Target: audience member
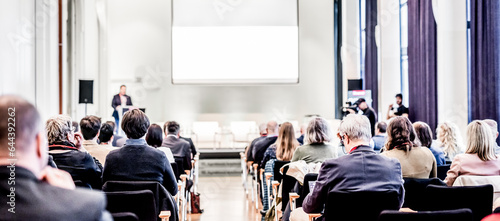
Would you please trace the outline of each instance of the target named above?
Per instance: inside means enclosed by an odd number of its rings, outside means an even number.
[[[161,127],[157,124],[151,124],[149,128],[148,129],[145,139],[148,144],[149,145],[160,150],[165,153],[165,154],[167,158],[170,163],[175,163],[175,160],[170,148],[164,147],[161,146],[163,141],[163,131]]]
[[[79,125],[77,121],[72,121],[72,125],[74,130],[72,131],[75,133],[79,132]]]
[[[328,144],[326,143],[331,141],[333,135],[331,131],[330,127],[328,123],[325,119],[320,117],[316,117],[311,120],[308,125],[305,136],[305,145],[297,147],[294,153],[291,161],[296,161],[303,160],[307,163],[321,163],[328,159],[337,158],[338,152],[334,146]]]
[[[128,139],[123,147],[117,150],[111,151],[107,156],[102,178],[104,183],[109,180],[116,181],[157,181],[162,184],[170,192],[173,197],[177,192],[177,182],[171,167],[165,155],[162,151],[150,147],[143,138],[145,135],[150,125],[149,120],[145,113],[138,109],[134,109],[126,112],[122,119],[122,129],[125,133]]]
[[[428,124],[427,124],[423,122],[414,122],[413,125],[417,138],[419,141],[422,147],[427,147],[430,149],[434,156],[436,160],[436,165],[438,166],[446,164],[444,153],[440,148],[433,146],[432,145],[433,138],[432,137],[432,131]]]
[[[305,132],[307,128],[307,124],[303,124],[300,128],[300,131],[301,135],[298,139],[297,137],[297,140],[301,146],[302,145],[304,144],[304,138]]]
[[[484,122],[489,125],[492,132],[492,133],[496,144],[496,139],[498,138],[499,134],[498,129],[498,125],[496,121],[491,119],[485,119]],[[495,149],[495,154],[498,155],[500,155],[500,145],[499,147],[497,143]]]
[[[279,130],[278,122],[274,121],[270,121],[267,123],[267,127],[266,129],[267,133],[267,137],[264,138],[255,143],[253,148],[252,149],[252,155],[254,162],[255,163],[260,164],[260,163],[264,157],[265,152],[272,144],[276,142]]]
[[[264,123],[263,123],[259,125],[259,137],[254,139],[246,149],[245,156],[246,154],[246,161],[249,162],[254,162],[253,155],[253,149],[256,143],[261,140],[265,139],[267,136],[267,125]]]
[[[456,155],[451,165],[446,177],[445,182],[448,186],[452,186],[457,177],[463,175],[476,175],[485,176],[500,175],[500,159],[495,154],[496,143],[494,141],[493,134],[488,124],[483,121],[475,120],[468,125],[466,139],[467,148],[465,154],[460,154]]]
[[[112,146],[117,147],[122,147],[125,143],[127,139],[126,137],[123,137],[117,134],[116,134],[115,130],[116,132],[117,131],[115,122],[113,121],[106,121],[105,124],[108,124],[112,126],[113,127],[113,131],[115,132],[112,142]]]
[[[84,139],[82,144],[89,153],[101,163],[104,165],[107,154],[111,151],[116,149],[116,148],[98,145],[96,141],[98,136],[100,135],[100,129],[101,123],[99,118],[95,116],[87,116],[82,118],[80,122],[81,132]]]
[[[408,117],[409,113],[409,109],[403,105],[403,98],[402,94],[397,94],[396,97],[396,103],[398,106],[395,112],[394,110],[395,106],[394,108],[393,104],[390,104],[387,112],[387,119],[394,118],[392,117],[399,116]]]
[[[387,139],[386,128],[387,128],[387,124],[384,122],[379,122],[375,124],[376,132],[375,131],[375,136],[372,137],[373,144],[373,148],[375,152],[380,152],[380,151],[384,146]]]
[[[107,124],[102,124],[100,131],[98,136],[100,141],[101,141],[99,146],[91,149],[93,151],[89,150],[89,153],[100,161],[104,166],[106,158],[107,154],[112,151],[118,149],[118,148],[111,146],[112,142],[113,134],[114,131],[111,125]]]
[[[265,168],[266,163],[271,159],[277,159],[283,161],[290,161],[293,155],[296,148],[301,144],[296,140],[295,135],[295,131],[292,124],[288,122],[284,122],[279,129],[279,134],[276,142],[269,147],[265,152],[263,160],[261,161],[260,168]]]
[[[54,157],[54,161],[58,167],[70,173],[74,181],[81,181],[82,183],[90,185],[93,189],[101,189],[101,183],[102,165],[97,161],[87,152],[80,151],[81,147],[82,139],[81,135],[77,133],[73,133],[72,120],[69,116],[62,115],[58,115],[48,119],[46,123],[47,136],[49,147],[49,154]]]
[[[375,125],[377,121],[377,115],[373,109],[374,108],[369,107],[364,98],[359,98],[354,104],[362,111],[364,116],[365,116],[369,119],[370,123],[371,134],[372,138],[375,134]],[[351,109],[346,109],[352,114],[356,113]]]
[[[104,123],[105,124],[102,124],[100,129],[98,139],[100,142],[99,144],[106,147],[113,147],[112,145],[112,141],[114,137],[114,133],[113,132],[114,130],[112,126],[108,124]]]
[[[166,136],[163,140],[162,146],[170,149],[174,157],[183,158],[183,165],[178,165],[179,167],[181,166],[188,174],[192,167],[191,161],[192,159],[190,144],[184,140],[179,138],[180,126],[177,122],[173,121],[169,121],[164,124],[164,131]]]
[[[463,147],[462,138],[459,131],[457,126],[453,123],[449,122],[445,122],[438,125],[437,130],[437,139],[440,147],[443,151],[447,162],[451,162],[457,154],[463,153]]]
[[[402,173],[403,177],[408,178],[426,179],[437,177],[437,171],[436,160],[430,150],[426,147],[421,147],[415,142],[416,136],[413,126],[407,117],[395,116],[389,123],[387,130],[388,138],[385,147],[385,149],[382,155],[392,158],[398,159],[401,165]]]
[[[348,154],[339,158],[326,160],[322,165],[317,180],[313,189],[305,198],[302,205],[305,212],[310,213],[317,213],[323,210],[329,192],[347,192],[370,191],[381,191],[379,192],[394,191],[399,193],[400,205],[403,203],[404,193],[403,182],[400,163],[396,159],[392,159],[379,155],[368,146],[371,138],[370,123],[366,117],[358,115],[349,115],[344,118],[340,125],[338,135],[344,144]],[[306,139],[311,135],[306,134]],[[361,213],[363,208],[359,208]]]
[[[47,166],[48,159],[46,137],[39,114],[35,107],[22,98],[14,96],[0,96],[0,111],[5,114],[0,115],[0,194],[3,202],[0,206],[0,214],[1,220],[103,220],[112,220],[111,215],[106,210],[106,198],[101,192],[86,190],[80,188],[76,189],[70,174],[64,171]],[[9,132],[10,119],[15,119],[15,144],[10,145],[12,136]],[[71,129],[72,122],[68,122],[67,129]],[[15,171],[15,177],[11,176]],[[14,156],[10,155],[15,152]]]
[[[193,158],[197,153],[197,151],[195,146],[191,138],[187,137],[183,137],[179,135],[179,138],[186,141],[190,144],[190,148],[192,156]]]

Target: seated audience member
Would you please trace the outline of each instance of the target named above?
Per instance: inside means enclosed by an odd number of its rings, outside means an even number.
[[[183,158],[184,165],[178,165],[178,167],[182,166],[182,167],[186,172],[188,174],[192,167],[191,163],[192,157],[190,145],[187,141],[179,138],[180,126],[177,122],[173,121],[169,121],[164,124],[164,129],[166,137],[164,138],[161,146],[170,149],[174,157]]]
[[[333,135],[331,131],[330,127],[328,123],[325,119],[320,117],[316,117],[311,120],[308,125],[305,136],[305,145],[297,147],[294,153],[291,161],[296,161],[303,160],[307,163],[321,163],[328,159],[337,158],[338,152],[334,146],[327,144],[331,140]]]
[[[384,122],[379,122],[375,124],[376,129],[375,136],[372,137],[372,142],[373,140],[374,148],[373,146],[374,151],[379,152],[384,146],[387,139],[386,128],[387,128],[387,124]]]
[[[500,175],[500,161],[499,157],[495,155],[495,150],[496,144],[489,125],[482,121],[477,120],[470,123],[467,128],[467,148],[465,154],[456,155],[451,165],[446,177],[445,182],[448,186],[452,186],[457,177],[463,175],[472,175],[487,176]]]
[[[396,97],[396,103],[398,106],[396,110],[394,110],[394,108],[393,104],[390,104],[387,113],[387,119],[389,119],[398,116],[408,117],[409,111],[409,109],[403,105],[403,98],[402,94],[397,94]]]
[[[246,159],[247,162],[254,162],[253,155],[253,149],[256,143],[261,140],[265,139],[267,136],[267,125],[264,123],[263,123],[259,125],[259,137],[254,139],[246,149],[245,151]]]
[[[117,149],[112,147],[108,148],[105,146],[98,145],[96,141],[99,136],[101,122],[100,124],[100,118],[94,116],[85,116],[80,122],[81,132],[84,139],[82,145],[89,153],[91,155],[99,161],[100,163],[105,164],[106,155],[112,150]]]
[[[440,147],[444,153],[446,162],[451,162],[457,154],[463,153],[463,147],[462,138],[459,131],[457,126],[453,123],[449,122],[445,122],[438,125],[436,132],[437,132],[437,139]]]
[[[404,194],[403,182],[400,163],[396,160],[380,155],[373,151],[369,144],[371,137],[370,122],[366,117],[359,115],[349,115],[344,118],[339,127],[339,131],[338,135],[343,142],[348,153],[347,155],[334,159],[328,159],[323,163],[319,172],[318,178],[312,191],[305,198],[302,205],[304,211],[308,213],[317,213],[323,210],[329,192],[347,192],[370,191],[381,191],[379,192],[396,191],[399,195],[400,206],[403,202]],[[311,135],[306,134],[306,139]],[[362,212],[362,207],[359,212]]]
[[[264,157],[265,152],[269,147],[270,146],[276,142],[279,130],[279,126],[277,122],[275,121],[270,121],[267,123],[267,127],[266,129],[267,133],[267,137],[266,137],[255,143],[253,148],[252,151],[252,155],[254,162],[260,165],[260,163]]]
[[[179,138],[184,140],[188,142],[190,144],[190,148],[192,156],[194,157],[197,153],[196,147],[195,147],[193,142],[191,138],[187,137],[183,137],[179,135]]]
[[[170,163],[175,163],[175,160],[170,148],[164,147],[161,146],[163,141],[163,131],[161,127],[157,124],[151,124],[149,128],[148,129],[145,139],[147,143],[147,144],[164,152],[167,158]]]
[[[493,138],[495,139],[495,143],[499,135],[498,129],[498,125],[496,121],[489,119],[485,119],[484,122],[489,125],[493,135]],[[495,148],[495,153],[496,155],[500,155],[500,146],[497,144]]]
[[[301,126],[300,129],[301,136],[297,138],[297,140],[301,146],[302,145],[304,144],[304,138],[305,132],[307,128],[307,125],[305,124]]]
[[[276,142],[269,147],[266,151],[260,165],[261,168],[265,168],[267,162],[272,159],[277,159],[283,161],[290,161],[296,148],[301,144],[296,140],[295,136],[295,132],[292,124],[288,122],[284,122],[279,129],[279,134]]]
[[[117,134],[114,134],[112,142],[112,146],[117,147],[122,147],[127,139],[126,137],[123,137]],[[116,131],[116,125],[114,121],[106,121],[105,124],[108,124],[112,126],[114,131]]]
[[[102,165],[97,161],[87,152],[80,151],[82,146],[81,135],[73,133],[72,122],[70,116],[58,115],[48,119],[46,123],[46,128],[49,147],[49,154],[53,157],[54,161],[58,168],[66,171],[70,173],[74,181],[79,180],[85,184],[89,184],[93,189],[101,189],[101,185]]]
[[[432,131],[429,126],[429,125],[423,122],[414,122],[413,125],[416,135],[422,147],[427,147],[430,149],[434,156],[436,160],[436,165],[438,166],[446,164],[444,153],[440,148],[433,146],[432,145],[433,138],[432,137]]]
[[[111,125],[107,124],[102,124],[98,135],[100,142],[99,146],[95,147],[91,147],[88,149],[89,153],[100,161],[104,166],[106,158],[107,154],[111,151],[119,148],[114,147],[111,145],[114,131]]]
[[[46,137],[39,113],[34,106],[22,98],[15,96],[0,96],[0,111],[5,114],[0,115],[0,162],[0,195],[3,202],[0,206],[0,220],[80,220],[84,221],[99,220],[112,220],[111,215],[106,210],[106,198],[102,192],[92,191],[80,188],[76,189],[70,174],[62,170],[55,169],[47,166],[48,159]],[[8,133],[10,120],[15,118],[15,142],[11,144],[13,135]],[[66,128],[71,129],[70,120]],[[9,152],[11,147],[15,148],[14,152]],[[11,175],[15,168],[15,178]],[[16,154],[11,157],[11,153]]]
[[[104,183],[109,180],[116,181],[156,181],[162,184],[170,193],[173,197],[177,192],[177,182],[171,167],[165,155],[162,151],[156,149],[149,146],[143,138],[147,131],[150,123],[148,118],[145,113],[138,109],[134,109],[126,112],[122,119],[122,129],[125,133],[128,139],[123,147],[117,150],[111,151],[107,156],[102,178]]]
[[[109,147],[113,147],[112,145],[112,141],[114,137],[113,128],[111,125],[105,123],[103,124],[102,124],[99,132],[98,139],[100,142],[99,144],[102,146]],[[115,149],[117,149],[116,147]]]
[[[387,130],[388,138],[385,147],[385,149],[382,155],[392,158],[398,159],[401,165],[403,178],[410,178],[425,179],[437,177],[437,171],[436,160],[430,150],[426,147],[420,147],[417,142],[415,132],[413,126],[407,117],[396,116],[390,121]]]
[[[353,104],[356,105],[362,111],[364,116],[365,116],[369,119],[371,127],[371,135],[374,136],[375,134],[375,125],[377,121],[377,115],[374,109],[367,104],[365,99],[364,98],[360,98]],[[352,114],[356,114],[357,113],[353,110],[348,108],[347,111],[348,111]]]

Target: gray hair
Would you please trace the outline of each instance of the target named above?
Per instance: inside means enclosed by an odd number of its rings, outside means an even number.
[[[350,139],[354,141],[360,140],[369,142],[371,139],[371,127],[369,119],[366,116],[354,114],[348,114],[342,121],[339,127],[339,132],[346,134],[349,138]]]
[[[67,135],[68,133],[72,133],[73,130],[72,125],[72,118],[66,115],[58,115],[48,119],[46,123],[46,129],[48,141],[49,145],[59,141],[67,141]]]
[[[267,125],[264,123],[263,123],[259,125],[259,133],[266,133]]]
[[[308,125],[305,136],[305,142],[308,144],[320,143],[329,142],[332,138],[332,133],[329,124],[325,119],[320,117],[312,118]]]

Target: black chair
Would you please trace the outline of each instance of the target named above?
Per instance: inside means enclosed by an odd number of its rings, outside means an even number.
[[[188,167],[186,167],[186,163],[183,157],[174,157],[175,161],[175,162],[177,165],[178,174],[183,175],[181,174],[186,174],[185,169],[186,171]]]
[[[444,199],[442,200],[428,200],[428,206],[425,210],[431,211],[444,210],[450,210],[464,208],[469,208],[473,213],[474,220],[479,221],[488,215],[492,213],[493,195],[493,186],[491,185],[474,186],[454,187],[447,187],[432,185],[428,185],[426,191],[426,195],[431,196],[435,199]]]
[[[296,185],[297,181],[295,178],[287,175],[286,174],[289,168],[288,166],[283,169],[283,173],[281,185],[282,193],[282,206],[281,211],[285,211],[286,207],[289,202],[289,193],[293,190],[295,185]]]
[[[91,185],[87,183],[85,183],[80,180],[75,180],[74,183],[76,187],[80,187],[88,189],[92,189]]]
[[[173,173],[174,171],[174,175],[176,179],[176,180],[180,180],[180,175],[177,163],[175,162],[171,162],[170,164],[172,168]]]
[[[423,221],[421,220],[430,221],[473,221],[473,215],[471,209],[458,209],[456,210],[429,211],[420,211],[416,213],[414,212],[403,212],[388,210],[383,211],[380,215],[378,220],[381,221],[402,221],[400,220],[409,221]]]
[[[361,191],[359,192],[329,192],[327,200],[324,215],[324,220],[347,221],[359,220],[368,221],[376,221],[380,213],[384,210],[399,210],[400,206],[400,202],[399,201],[400,197],[396,191],[377,192],[367,191]]]
[[[152,192],[154,197],[153,199],[155,206],[155,212],[157,219],[161,211],[167,210],[171,212],[170,221],[175,221],[179,220],[177,204],[171,194],[166,190],[164,186],[159,183],[155,181],[107,181],[103,186],[103,191],[106,192],[131,191],[138,190],[148,190]]]
[[[441,180],[437,178],[428,179],[424,179],[404,178],[405,199],[402,207],[406,208],[407,207],[413,210],[417,211],[424,210],[429,200],[444,200],[442,199],[438,199],[433,197],[432,195],[428,196],[425,194],[426,188],[429,184],[441,186],[446,186],[446,184]]]
[[[157,215],[155,209],[155,205],[153,193],[151,190],[140,190],[138,191],[107,192],[105,193],[107,197],[107,209],[111,214],[116,213],[127,212],[135,214],[138,218],[138,220],[145,221],[157,221]]]
[[[111,214],[114,220],[115,221],[139,221],[139,218],[134,213],[128,212],[119,212],[117,213],[113,213]]]
[[[437,166],[437,177],[442,180],[446,180],[445,179],[447,175],[447,173],[450,168],[451,164],[447,164],[443,165]]]
[[[289,161],[284,161],[276,160],[275,163],[273,170],[274,176],[274,180],[281,182],[283,175],[279,172],[281,167],[282,167],[287,164],[291,162]]]
[[[83,167],[78,167],[62,165],[58,165],[58,169],[59,169],[63,170],[69,173],[74,181],[79,181],[78,186],[87,188],[92,189],[101,189],[102,185],[100,175],[99,175],[93,171],[87,169]],[[77,185],[77,183],[74,184]]]
[[[296,206],[298,207],[302,207],[302,204],[304,199],[311,191],[309,187],[309,182],[312,182],[317,180],[318,174],[316,173],[309,173],[304,176],[303,186],[301,187],[300,196],[297,200],[296,202]]]

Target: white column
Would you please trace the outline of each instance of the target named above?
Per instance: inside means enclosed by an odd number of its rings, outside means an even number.
[[[437,68],[438,116],[438,122],[450,121],[456,124],[461,130],[462,136],[464,136],[468,122],[468,112],[467,65],[466,4],[466,0],[440,0],[438,1],[433,1],[433,9],[437,24]]]

